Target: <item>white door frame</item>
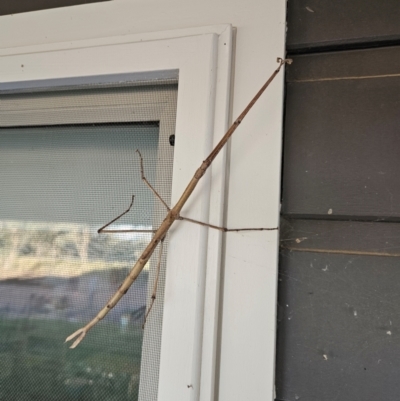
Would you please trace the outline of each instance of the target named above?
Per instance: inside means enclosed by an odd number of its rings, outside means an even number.
[[[229,24],[208,27],[70,42],[5,49],[0,50],[0,92],[5,91],[32,88],[47,88],[80,84],[140,80],[152,80],[179,77],[175,149],[173,173],[172,204],[176,201],[197,168],[226,130],[228,120],[232,41],[232,29]],[[213,400],[215,384],[219,288],[219,276],[221,260],[221,232],[192,224],[181,222],[172,227],[168,253],[160,368],[159,400],[199,400]],[[214,224],[222,224],[225,180],[225,151],[214,162],[181,214],[202,221],[210,221]],[[90,335],[84,341],[90,341]]]

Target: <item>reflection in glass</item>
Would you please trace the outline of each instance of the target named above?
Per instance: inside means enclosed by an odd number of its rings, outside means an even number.
[[[62,340],[94,316],[121,283],[150,238],[148,234],[96,234],[99,227],[126,209],[132,194],[143,195],[134,212],[112,228],[152,229],[154,202],[146,188],[142,187],[134,154],[135,148],[140,147],[147,157],[147,176],[154,180],[157,153],[158,127],[115,126],[82,127],[77,134],[72,127],[35,128],[0,130],[0,183],[2,190],[0,209],[0,400],[14,401],[35,400],[136,400],[138,396],[143,329],[142,325],[146,304],[148,269],[143,272],[119,304],[90,334],[75,350],[69,350]],[[101,186],[92,185],[101,181]]]

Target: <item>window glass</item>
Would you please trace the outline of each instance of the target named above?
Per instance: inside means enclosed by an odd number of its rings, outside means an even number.
[[[97,233],[99,228],[126,210],[135,194],[132,210],[111,225],[114,230],[151,230],[155,228],[164,212],[150,190],[141,179],[138,148],[143,156],[146,177],[150,183],[160,183],[159,172],[163,171],[163,187],[170,187],[172,164],[167,162],[160,169],[160,121],[66,125],[0,128],[0,362],[0,398],[8,401],[43,400],[138,400],[141,364],[144,314],[153,283],[148,286],[150,271],[156,263],[151,261],[118,305],[88,335],[76,349],[70,350],[63,342],[67,336],[91,320],[119,286],[150,239],[151,233]],[[162,310],[159,304],[154,313],[156,317]],[[160,332],[162,320],[158,315],[158,326]],[[157,354],[149,359],[157,362]],[[158,386],[153,383],[153,395]]]

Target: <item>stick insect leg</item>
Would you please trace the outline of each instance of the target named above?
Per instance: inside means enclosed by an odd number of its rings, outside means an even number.
[[[134,201],[134,195],[132,195],[132,199],[130,204],[127,210],[122,213],[112,220],[100,228],[96,231],[100,234],[101,233],[120,233],[139,232],[144,233],[151,232],[153,233],[157,230],[106,230],[106,226],[107,227],[116,221],[129,212],[133,205]]]
[[[130,233],[134,232],[139,233],[146,233],[151,232],[155,234],[156,230],[106,230],[106,226],[107,227],[130,211],[133,205],[134,201],[134,195],[132,195],[132,199],[128,209],[106,224],[99,229],[98,228],[98,233]],[[142,179],[152,191],[157,198],[161,201],[168,211],[170,211],[170,207],[166,203],[146,178],[144,174],[143,158],[138,148],[136,151],[140,158],[140,163],[141,177]]]
[[[250,231],[271,231],[278,230],[278,227],[270,228],[244,228],[234,229],[223,227],[218,226],[192,219],[181,216],[180,215],[177,219],[190,222],[204,226],[224,232],[229,232]]]
[[[144,320],[142,327],[144,329],[148,316],[154,304],[156,297],[157,290],[160,271],[162,256],[163,249],[163,245],[165,237],[161,239],[160,243],[160,247],[159,251],[157,264],[156,269],[156,276],[154,284],[153,291],[151,297],[151,301],[150,306],[149,306],[145,315]]]
[[[139,150],[137,148],[136,152],[139,154],[140,160],[141,177],[142,179],[148,186],[152,191],[154,194],[161,202],[166,208],[169,212],[170,210],[170,208],[158,193],[155,189],[149,182],[146,178],[144,173],[143,158]]]

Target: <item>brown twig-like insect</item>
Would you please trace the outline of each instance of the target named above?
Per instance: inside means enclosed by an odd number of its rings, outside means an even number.
[[[141,175],[143,180],[166,207],[168,212],[164,220],[156,231],[150,230],[148,232],[154,232],[154,236],[145,249],[120,287],[94,319],[92,319],[89,323],[72,334],[65,341],[67,342],[77,337],[70,348],[74,348],[80,343],[91,328],[106,316],[109,311],[113,308],[126,293],[143,269],[155,250],[158,244],[161,243],[157,269],[159,269],[162,251],[162,244],[169,229],[176,220],[184,220],[226,232],[231,231],[242,231],[246,230],[250,231],[259,230],[275,230],[278,228],[257,228],[231,229],[216,226],[180,216],[181,210],[187,201],[200,180],[215,158],[227,142],[241,122],[278,73],[284,64],[291,64],[292,60],[279,58],[276,61],[280,64],[270,77],[227,131],[220,141],[197,170],[178,201],[173,208],[169,208],[156,191],[147,180],[144,175],[143,160],[139,152],[141,167]],[[105,230],[105,228],[129,211],[133,203],[134,199],[132,196],[132,201],[128,210],[101,228],[98,232],[113,232],[113,230]],[[151,304],[147,311],[146,316],[147,318],[155,299],[155,292],[157,288],[157,278],[153,291]]]

